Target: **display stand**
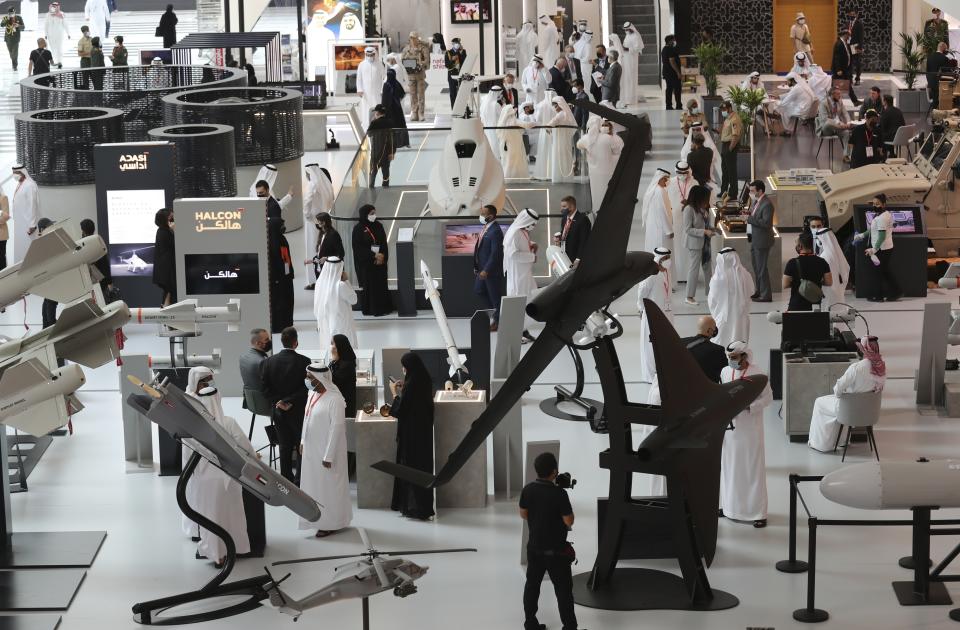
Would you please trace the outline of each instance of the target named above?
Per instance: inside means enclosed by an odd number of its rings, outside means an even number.
[[[947,339],[951,321],[951,305],[947,302],[925,303],[920,349],[919,364],[915,387],[917,393],[916,402],[921,409],[943,408],[944,404],[944,391],[945,365],[947,354]]]
[[[604,413],[604,407],[602,402],[583,396],[585,378],[583,364],[578,350],[572,345],[568,343],[567,347],[574,364],[576,375],[576,381],[573,392],[562,385],[555,385],[556,396],[541,401],[540,406],[541,411],[552,417],[563,420],[596,423],[599,427]],[[561,409],[561,405],[572,407],[578,407],[584,411],[583,415],[568,412]]]
[[[59,615],[38,615],[32,614],[30,615],[8,616],[0,616],[0,630],[57,630],[62,619]]]
[[[486,406],[486,391],[474,390],[466,394],[455,390],[449,392],[443,391],[437,392],[434,402],[434,422],[435,462],[439,460],[456,449]],[[438,508],[481,508],[487,505],[487,450],[485,442],[469,459],[452,481],[436,489],[436,503]]]
[[[159,476],[177,476],[181,474],[183,465],[181,444],[163,428],[158,426],[158,440],[160,469]],[[171,367],[156,370],[157,375],[163,379],[167,379],[179,388],[186,392],[189,369],[184,367]]]
[[[494,492],[499,497],[510,498],[516,495],[522,487],[523,480],[522,473],[522,402],[518,401],[493,431]],[[521,355],[521,340],[524,327],[526,297],[504,297],[501,302],[501,314],[493,365],[493,377],[490,388],[491,398],[496,396],[500,388],[516,367]]]
[[[127,473],[152,472],[154,467],[152,440],[152,423],[129,405],[122,405],[124,452]],[[138,393],[139,389],[128,380],[127,376],[132,375],[144,382],[152,381],[149,355],[124,355],[120,370],[119,383],[121,398],[126,399],[130,394]]]
[[[396,248],[395,260],[397,272],[397,285],[396,304],[399,317],[416,317],[417,313],[414,265],[414,248],[412,230],[405,228],[400,228]]]
[[[383,416],[377,411],[372,414],[367,414],[359,410],[355,421],[356,441],[356,462],[357,505],[359,509],[389,509],[391,505],[394,483],[393,477],[372,468],[372,464],[383,460],[392,461],[396,459],[396,450],[397,423],[396,418]]]

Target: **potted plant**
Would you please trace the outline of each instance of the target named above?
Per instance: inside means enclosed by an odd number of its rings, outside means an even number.
[[[734,106],[739,115],[744,126],[744,138],[741,142],[738,149],[738,173],[751,173],[751,144],[750,140],[753,136],[756,119],[756,113],[766,97],[766,93],[764,89],[743,88],[739,86],[732,86],[727,89],[727,98]]]
[[[924,48],[924,37],[921,33],[909,34],[901,31],[899,38],[898,49],[902,57],[904,78],[907,88],[898,90],[898,101],[900,109],[904,112],[917,113],[922,113],[927,111],[929,103],[926,93],[922,90],[916,89],[916,80],[925,61],[927,52]]]
[[[716,94],[720,86],[718,77],[721,63],[726,54],[726,49],[720,44],[709,42],[704,42],[693,48],[693,53],[698,59],[700,71],[703,77],[707,93],[702,99],[705,117],[708,126],[714,126],[713,113],[715,108],[721,104],[723,99]]]

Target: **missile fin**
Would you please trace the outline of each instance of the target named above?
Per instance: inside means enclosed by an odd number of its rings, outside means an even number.
[[[70,329],[84,322],[97,318],[103,314],[102,310],[90,301],[83,301],[69,306],[64,309],[51,329],[49,338],[55,338]]]
[[[197,307],[197,300],[184,300],[160,309],[162,313],[181,312],[185,311],[190,312],[195,311]]]
[[[60,427],[66,425],[69,420],[66,405],[66,398],[62,396],[55,396],[54,398],[32,405],[21,412],[9,417],[0,420],[4,424],[13,427],[37,437],[43,436]]]
[[[20,266],[18,273],[42,265],[51,258],[68,253],[76,248],[76,244],[63,228],[57,227],[52,230],[40,236],[31,242]]]
[[[111,330],[90,330],[79,334],[73,339],[55,342],[57,357],[74,362],[86,367],[93,369],[105,364],[115,359],[120,355],[115,332]]]
[[[69,303],[83,297],[92,288],[93,284],[89,266],[81,266],[58,275],[31,289],[30,293],[61,303]]]
[[[52,376],[50,371],[38,358],[32,358],[4,370],[0,378],[0,398],[6,398],[11,397],[26,389],[43,384]]]

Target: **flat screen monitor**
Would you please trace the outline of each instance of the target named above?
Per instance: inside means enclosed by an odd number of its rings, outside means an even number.
[[[922,233],[922,230],[918,229],[917,220],[914,209],[903,209],[899,210],[889,209],[893,222],[893,232],[898,233],[913,234]],[[867,210],[865,213],[866,222],[869,227],[879,212],[872,210]]]
[[[783,349],[796,348],[804,348],[811,345],[830,341],[832,336],[831,330],[830,315],[829,311],[787,311],[782,314],[782,336],[781,341]]]
[[[481,2],[483,6],[482,11],[483,13],[482,18],[484,22],[489,22],[491,18],[490,13],[490,0],[470,1],[451,0],[451,23],[456,24],[479,24],[481,17]]]
[[[938,171],[952,150],[953,146],[952,142],[946,139],[944,139],[937,148],[931,160],[931,166]]]
[[[932,133],[928,134],[920,150],[920,155],[929,161],[933,153],[934,148],[936,144],[936,139]]]
[[[173,63],[172,52],[170,49],[158,49],[154,50],[140,50],[140,61],[141,65],[150,65],[154,59],[159,58],[165,65],[169,65]]]
[[[108,238],[108,252],[112,276],[140,276],[151,278],[153,271],[153,253],[156,230],[154,219],[156,212],[165,206],[165,191],[161,189],[141,189],[139,190],[106,190],[106,200],[109,231]]]
[[[365,54],[365,50],[368,44],[362,43],[357,44],[337,44],[333,46],[334,56],[334,66],[337,71],[353,71],[357,70],[360,64],[364,60]]]
[[[480,234],[485,226],[478,224],[447,224],[444,228],[444,255],[455,255],[472,256],[478,239]],[[508,225],[498,223],[498,225],[505,234]]]
[[[257,253],[232,253],[228,254],[184,254],[186,292],[190,295],[255,295],[260,293],[259,278],[259,262]]]

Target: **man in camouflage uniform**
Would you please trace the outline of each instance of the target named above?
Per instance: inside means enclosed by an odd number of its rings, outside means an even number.
[[[426,88],[425,75],[430,63],[429,48],[420,38],[418,33],[415,31],[410,33],[409,44],[402,49],[402,61],[407,71],[411,101],[411,122],[425,120],[424,112],[425,106],[425,94]]]

